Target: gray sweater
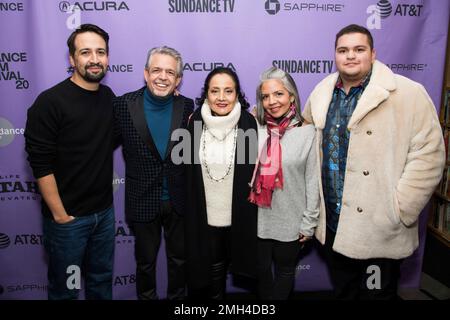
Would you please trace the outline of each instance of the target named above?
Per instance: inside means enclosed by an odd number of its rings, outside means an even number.
[[[315,228],[318,224],[319,206],[319,190],[318,163],[316,155],[314,151],[315,139],[315,129],[313,125],[303,125],[305,126],[293,128],[287,131],[281,140],[282,158],[282,164],[284,183],[283,189],[275,189],[272,199],[272,208],[258,208],[258,237],[265,239],[272,239],[285,242],[297,240],[300,233],[306,236],[313,236]],[[268,136],[266,126],[258,126],[259,146],[260,151]]]

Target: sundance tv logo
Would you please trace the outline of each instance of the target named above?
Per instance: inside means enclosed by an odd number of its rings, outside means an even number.
[[[235,8],[235,0],[168,0],[168,11],[171,13],[233,13]]]

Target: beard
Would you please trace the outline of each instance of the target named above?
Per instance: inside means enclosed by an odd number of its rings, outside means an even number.
[[[85,81],[94,83],[98,83],[103,79],[106,74],[106,71],[103,65],[101,64],[90,64],[92,65],[87,65],[84,67],[84,71],[85,71],[82,75],[80,72],[80,74]],[[101,68],[101,71],[95,74],[90,72],[88,69],[91,67],[95,67]]]

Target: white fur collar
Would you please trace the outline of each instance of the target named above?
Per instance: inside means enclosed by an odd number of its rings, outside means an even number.
[[[201,113],[204,122],[213,135],[221,139],[222,139],[235,127],[239,120],[241,113],[241,106],[238,100],[233,109],[228,115],[224,116],[213,116],[210,108],[206,100],[202,106]]]
[[[388,98],[390,91],[396,90],[395,74],[385,65],[377,60],[373,63],[371,78],[358,103],[348,124],[348,128],[351,129],[358,124],[361,119],[381,103]],[[329,106],[332,99],[333,92],[338,76],[338,71],[323,79],[315,88],[309,99],[312,107],[311,111],[314,123],[317,128],[322,129],[325,127],[326,119]]]

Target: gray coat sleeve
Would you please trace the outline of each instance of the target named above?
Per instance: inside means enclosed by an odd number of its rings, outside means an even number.
[[[315,150],[314,149],[316,136],[314,135],[309,146],[309,151],[307,159],[305,172],[306,192],[306,208],[303,214],[300,229],[300,233],[306,236],[313,236],[316,227],[318,223],[319,211],[319,180],[317,166],[319,165]]]

